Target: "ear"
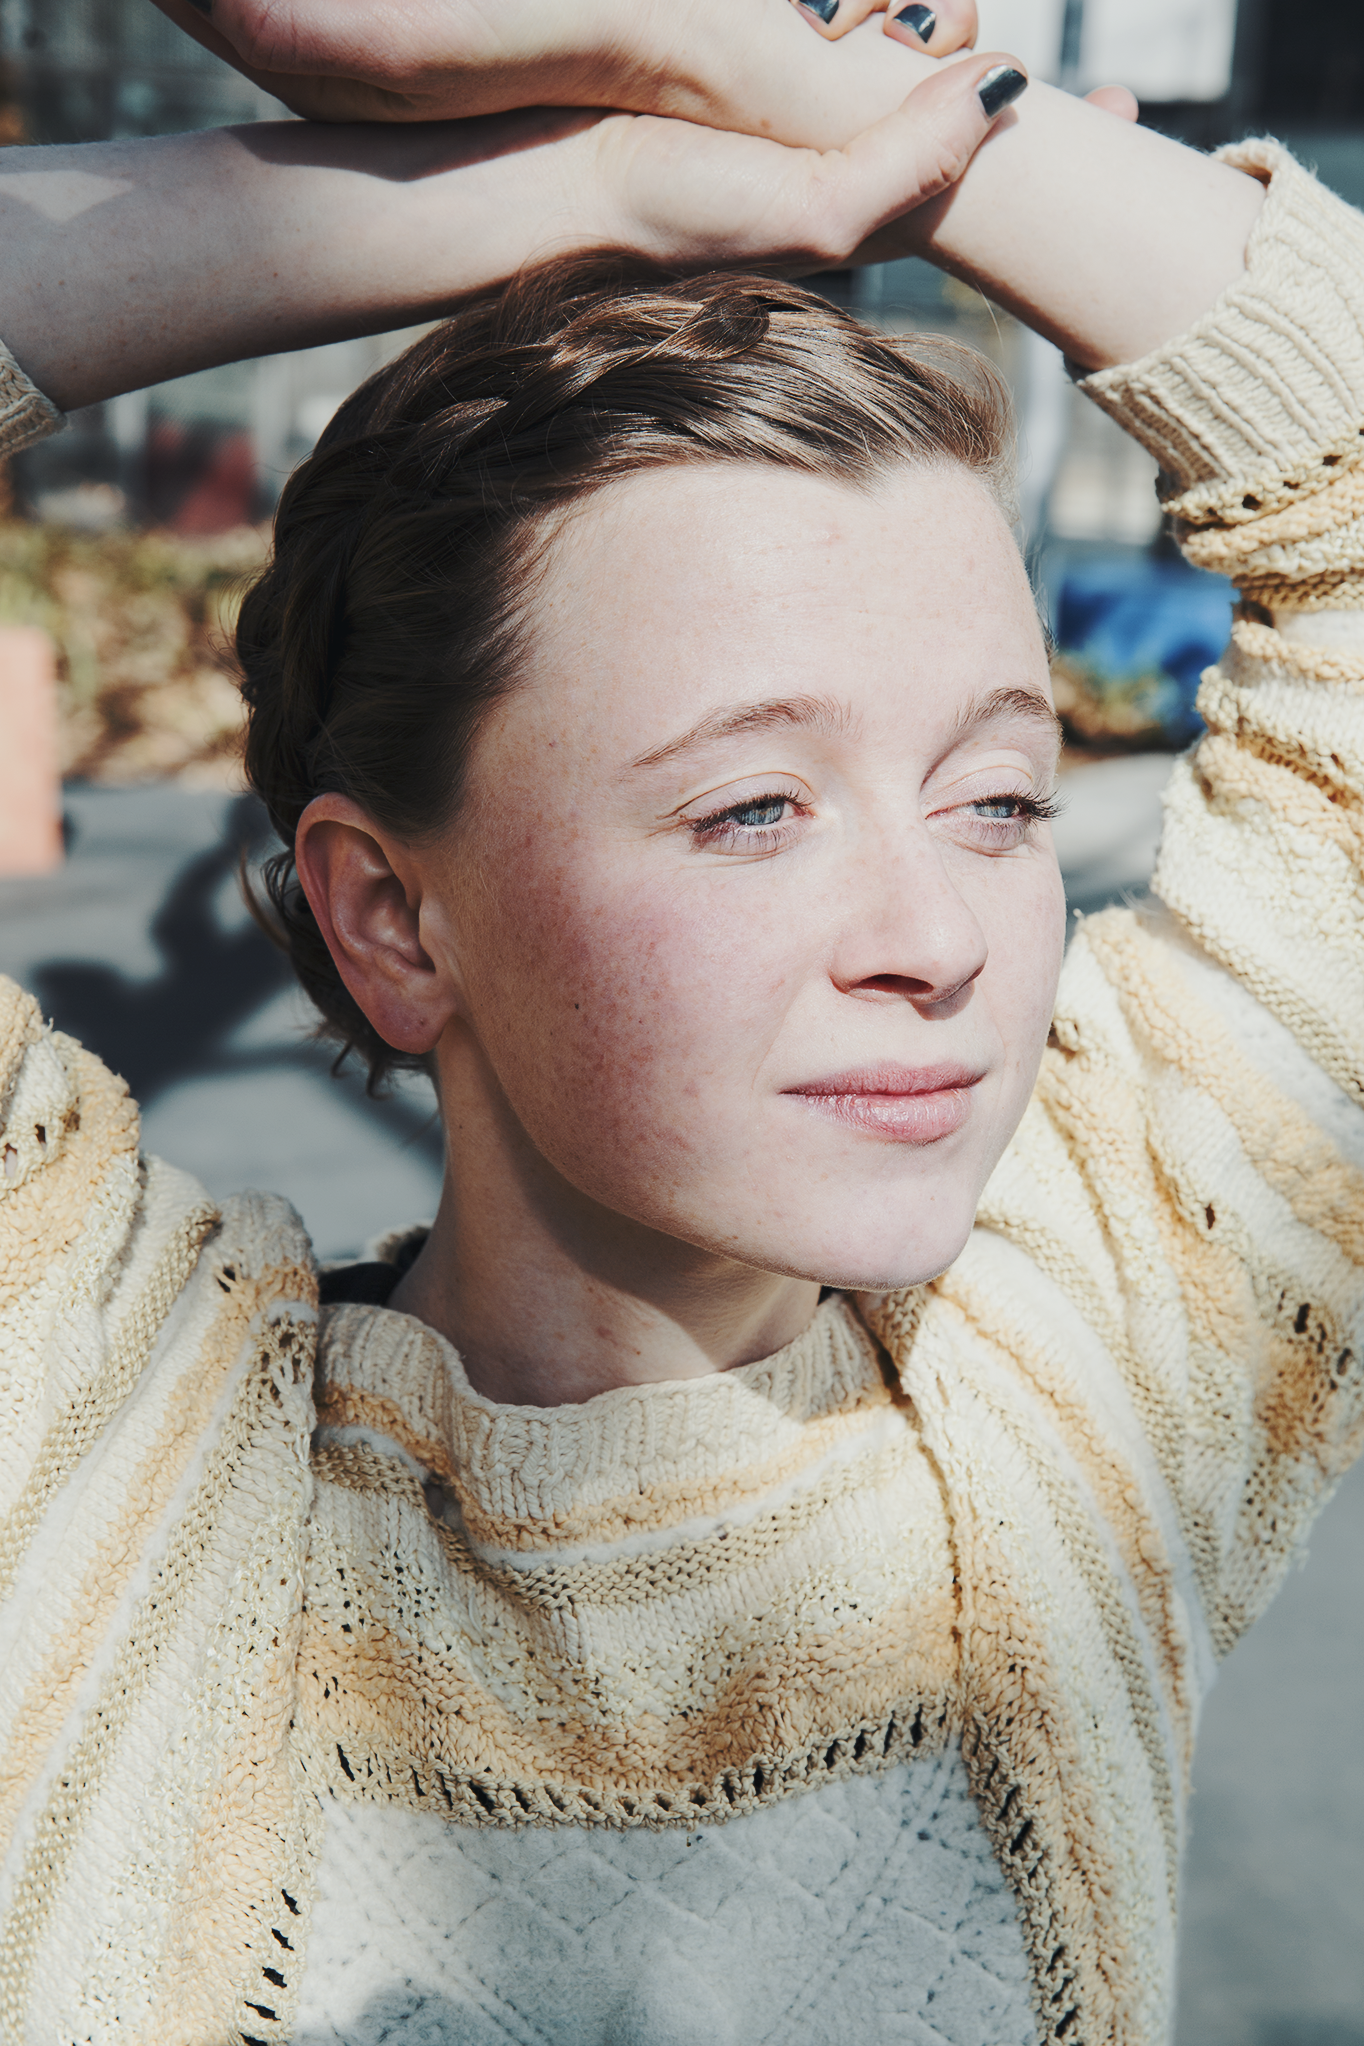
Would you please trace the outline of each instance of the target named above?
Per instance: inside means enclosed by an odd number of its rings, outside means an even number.
[[[422,940],[423,876],[419,859],[398,840],[382,830],[355,802],[338,794],[314,798],[300,819],[295,842],[295,860],[300,882],[336,968],[353,998],[385,1043],[408,1053],[430,1052],[460,1005],[460,990],[453,964],[430,955]]]

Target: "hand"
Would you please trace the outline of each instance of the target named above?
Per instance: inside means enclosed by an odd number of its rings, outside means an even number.
[[[608,115],[592,130],[602,188],[610,195],[615,218],[608,222],[606,241],[671,266],[750,264],[799,271],[841,266],[884,227],[953,187],[1000,117],[1002,104],[988,111],[979,88],[1002,73],[1013,83],[1013,96],[1023,89],[1024,76],[1013,59],[981,54],[934,70],[897,111],[875,123],[844,147],[820,152],[651,116]]]
[[[411,121],[478,115],[535,105],[590,106],[674,116],[800,145],[837,146],[900,104],[926,71],[925,52],[938,58],[971,48],[976,34],[975,0],[939,0],[926,38],[886,13],[884,37],[870,21],[861,37],[845,34],[873,11],[868,0],[840,0],[830,25],[790,0],[480,0],[154,0],[181,27],[298,112],[317,119]],[[812,28],[838,45],[825,48]]]

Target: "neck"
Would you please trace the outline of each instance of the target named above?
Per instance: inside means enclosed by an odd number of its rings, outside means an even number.
[[[439,1084],[448,1163],[439,1212],[423,1251],[392,1294],[390,1305],[425,1322],[455,1345],[474,1390],[504,1404],[552,1406],[583,1401],[612,1388],[711,1375],[766,1357],[795,1339],[814,1317],[819,1284],[757,1270],[616,1214],[568,1183],[533,1145],[470,1037],[457,1031],[441,1062]]]
[[[440,1209],[425,1247],[390,1299],[391,1306],[425,1321],[456,1346],[474,1390],[500,1403],[550,1406],[578,1402],[615,1387],[700,1377],[759,1360],[794,1340],[809,1323],[818,1304],[818,1283],[758,1272],[670,1239],[578,1199],[573,1227],[545,1228],[542,1218],[489,1197],[486,1183],[465,1199],[448,1174]]]

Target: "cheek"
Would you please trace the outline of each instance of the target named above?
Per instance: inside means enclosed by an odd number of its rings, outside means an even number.
[[[1053,859],[1040,859],[1019,870],[1017,886],[999,892],[983,919],[989,946],[987,977],[990,1003],[1007,1057],[1009,1073],[1025,1098],[1032,1085],[1050,1026],[1066,937],[1066,909],[1063,880]]]
[[[663,1152],[714,1152],[719,1128],[741,1109],[766,1050],[778,1032],[796,976],[790,932],[782,918],[764,914],[743,888],[708,889],[674,877],[652,890],[614,869],[537,872],[526,863],[505,866],[489,901],[470,990],[475,1031],[509,1101],[540,1151],[581,1185],[589,1155],[603,1162],[646,1152],[655,1171]]]

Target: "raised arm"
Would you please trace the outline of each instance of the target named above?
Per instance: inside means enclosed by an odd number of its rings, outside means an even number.
[[[1216,1655],[1223,1654],[1264,1607],[1328,1492],[1364,1438],[1364,856],[1364,221],[1272,143],[1249,142],[1225,153],[1236,174],[1264,194],[1238,273],[1184,330],[1084,380],[1082,388],[1158,458],[1161,495],[1189,559],[1233,578],[1240,597],[1227,653],[1205,674],[1199,700],[1208,734],[1172,768],[1151,909],[1109,911],[1080,925],[1067,959],[1037,1101],[981,1207],[985,1228],[1022,1246],[1106,1335],[1163,1471]],[[1114,214],[1113,242],[1140,255],[1144,189]],[[1078,243],[1077,276],[1107,275],[1110,258]],[[1071,1155],[1067,1174],[1053,1171],[1058,1134]],[[1035,275],[1054,275],[1045,232]],[[1167,229],[1179,245],[1188,225],[1177,211]],[[1086,1265],[1072,1256],[1089,1231]]]
[[[369,0],[156,0],[183,27],[306,113],[410,120],[424,113],[481,113],[538,100],[664,114],[822,149],[840,146],[877,118],[893,111],[942,58],[958,55],[975,39],[975,0],[941,0],[913,10],[881,0],[624,0],[503,0],[494,16],[464,0],[413,0],[396,10]],[[1144,130],[1120,133],[1094,110],[1051,88],[1037,86],[932,222],[920,217],[881,251],[922,250],[983,287],[1090,367],[1129,359],[1183,330],[1238,271],[1259,193],[1235,172]]]
[[[869,253],[922,253],[971,282],[1056,343],[1083,367],[1098,368],[1139,357],[1177,335],[1208,311],[1243,269],[1248,238],[1261,207],[1264,190],[1254,177],[1037,81],[991,136],[957,187],[893,229]]]
[[[907,102],[840,149],[819,153],[667,119],[537,111],[467,121],[396,126],[270,124],[148,141],[7,151],[0,175],[0,338],[52,406],[66,409],[197,368],[433,317],[541,258],[606,246],[671,266],[771,263],[805,269],[842,261],[870,231],[944,189],[964,168],[1022,77],[986,55],[944,69],[932,65]],[[0,407],[10,407],[10,443],[39,426],[34,404],[0,382]]]

